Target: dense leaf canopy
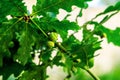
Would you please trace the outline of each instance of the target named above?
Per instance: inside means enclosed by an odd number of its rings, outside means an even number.
[[[120,33],[119,35],[120,28],[116,28],[115,30],[111,30],[105,27],[104,28],[103,22],[104,23],[114,15],[118,13],[119,9],[120,2],[118,2],[115,6],[111,6],[109,7],[103,12],[97,15],[96,15],[94,19],[98,17],[99,16],[106,14],[110,12],[114,12],[116,13],[111,13],[111,15],[107,15],[100,23],[92,20],[87,22],[82,26],[78,26],[77,22],[71,22],[66,18],[61,21],[58,20],[56,16],[58,13],[59,9],[63,9],[67,11],[67,12],[71,12],[72,10],[72,6],[76,6],[80,8],[81,8],[80,15],[77,17],[82,16],[82,9],[86,9],[88,6],[87,2],[92,0],[37,0],[37,3],[33,7],[32,13],[30,14],[27,13],[27,9],[22,0],[1,0],[0,3],[0,75],[4,76],[3,77],[3,80],[5,80],[9,79],[14,75],[15,79],[22,80],[44,80],[48,77],[46,74],[46,70],[48,66],[52,66],[55,65],[64,67],[67,71],[69,75],[65,78],[70,78],[71,76],[71,72],[76,73],[79,68],[85,69],[85,70],[90,68],[94,66],[94,57],[95,57],[94,53],[99,49],[101,49],[100,44],[104,35],[105,34],[108,41],[113,43],[118,46],[120,46]],[[79,31],[80,29],[84,35],[78,37],[83,37],[82,41],[79,40],[73,35]],[[60,42],[56,40],[55,42],[49,35],[53,32],[57,34],[59,34],[58,35],[57,39],[61,39],[62,41]],[[37,64],[33,61],[35,57],[36,54],[39,54],[38,59],[39,63]],[[93,26],[94,28],[92,31],[87,28],[89,24]],[[73,34],[68,34],[69,30],[73,31]],[[53,58],[52,55],[55,50],[56,54]],[[11,16],[11,19],[8,19],[7,16]],[[47,45],[50,40],[51,44]]]

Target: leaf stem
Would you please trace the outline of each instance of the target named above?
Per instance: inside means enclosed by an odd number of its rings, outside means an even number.
[[[55,43],[58,48],[63,52],[69,55],[70,57],[71,55],[72,54],[68,51],[66,49],[63,45],[57,42]]]
[[[95,19],[102,15],[105,15],[107,13],[102,12],[98,14],[90,20],[86,22],[82,25],[82,28],[86,27],[89,23],[94,22]],[[111,17],[120,12],[118,11],[117,11],[113,13],[109,16],[108,15],[108,19],[107,19],[103,22],[98,23],[101,24],[102,24],[109,20]]]
[[[40,31],[48,38],[48,36],[40,27],[34,20],[30,19],[34,24],[36,26],[37,26]]]
[[[62,0],[58,2],[48,6],[41,9],[31,14],[31,16],[32,16],[40,12],[50,8],[55,6],[65,1],[66,0]]]
[[[10,28],[6,29],[2,35],[5,35],[7,31],[8,31],[15,25],[24,18],[22,17],[20,18],[10,26],[8,27]]]
[[[100,78],[94,74],[88,69],[85,68],[84,70],[88,72],[91,77],[95,80],[100,80]]]
[[[99,25],[100,24],[102,24],[109,20],[112,16],[116,15],[119,11],[117,11],[115,12],[108,16],[109,17],[105,19],[107,20],[103,21],[104,20],[100,21]],[[105,18],[104,16],[103,20]]]

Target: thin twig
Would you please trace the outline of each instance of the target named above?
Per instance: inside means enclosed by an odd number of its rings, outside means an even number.
[[[99,78],[88,69],[83,69],[88,72],[94,80],[101,80]]]

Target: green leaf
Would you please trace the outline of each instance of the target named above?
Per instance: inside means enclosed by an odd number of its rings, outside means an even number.
[[[99,48],[100,50],[100,42],[97,43],[93,45],[92,44],[84,45],[74,45],[72,48],[71,53],[74,53],[72,55],[76,57],[72,58],[75,60],[76,58],[76,62],[78,58],[80,61],[79,63],[75,63],[75,66],[78,67],[84,68],[86,66],[90,67],[90,68],[94,66],[92,65],[93,66],[89,65],[89,59],[94,57],[95,50],[96,52]]]
[[[27,13],[27,9],[24,5],[23,0],[1,0],[0,5],[0,10],[1,8],[0,15],[0,46],[0,75],[3,75],[3,79],[5,80],[9,79],[13,79],[13,74],[14,75],[16,75],[14,77],[18,77],[18,80],[43,80],[47,79],[46,70],[48,66],[58,65],[56,66],[61,66],[67,69],[69,76],[66,77],[71,77],[71,72],[73,71],[74,73],[73,67],[74,69],[83,68],[90,68],[94,66],[94,54],[97,50],[101,48],[100,46],[101,40],[100,42],[98,36],[102,37],[104,33],[107,35],[108,42],[112,42],[116,45],[120,45],[120,28],[116,28],[115,30],[111,30],[102,26],[102,27],[99,25],[105,22],[112,16],[117,13],[120,8],[120,2],[118,2],[115,6],[111,6],[109,7],[103,12],[97,15],[94,19],[99,16],[113,11],[117,11],[116,12],[103,18],[100,23],[94,22],[92,21],[85,23],[86,26],[80,28],[80,26],[75,22],[71,22],[67,20],[63,19],[64,20],[60,21],[55,17],[58,13],[59,9],[63,9],[69,12],[73,11],[72,10],[72,6],[76,6],[80,8],[81,8],[81,10],[78,16],[82,16],[82,10],[88,7],[88,6],[87,2],[92,0],[37,0],[37,4],[33,7],[33,13],[29,15],[25,14]],[[46,41],[50,41],[50,33],[53,33],[53,32],[57,33],[62,38],[62,42],[60,43],[59,44],[56,40],[54,47],[50,48],[49,49],[46,43],[48,42]],[[83,31],[83,37],[82,41],[79,41],[74,35],[74,33],[78,32],[79,30]],[[39,55],[39,59],[40,63],[37,65],[31,60],[35,58],[35,56],[34,56],[37,50],[39,50]],[[88,24],[91,24],[95,26],[93,30],[89,30],[87,27]],[[54,50],[58,52],[53,58],[52,56],[52,52],[53,54]],[[74,32],[72,35],[68,35],[69,30],[73,31]],[[12,19],[8,20],[7,17],[8,15],[12,16]],[[54,35],[52,37],[56,35],[54,34]],[[115,37],[114,39],[112,38]]]
[[[49,50],[44,51],[41,53],[41,57],[43,62],[49,61],[52,53],[52,51],[48,49]]]
[[[94,65],[94,58],[90,58],[88,61],[89,68],[93,67]]]
[[[3,80],[7,80],[10,75],[13,74],[14,74],[15,78],[16,77],[21,73],[24,68],[24,67],[16,62],[13,62],[13,60],[9,58],[4,58],[3,63],[4,63],[2,67],[0,67],[0,75],[4,76],[3,77]]]
[[[19,33],[19,39],[18,37],[20,47],[19,48],[16,55],[15,54],[14,59],[20,61],[21,64],[25,65],[27,62],[29,58],[31,58],[30,52],[32,51],[32,47],[34,42],[33,37],[31,35],[31,31],[30,33],[31,29],[30,31],[29,26],[27,26],[27,22],[25,27],[24,25],[23,32],[22,30],[20,35]]]
[[[46,74],[46,70],[45,66],[34,66],[36,67],[32,67],[31,69],[24,71],[25,72],[21,75],[23,76],[19,76],[21,77],[17,80],[35,80],[33,79],[38,80],[46,80],[47,76]]]
[[[79,25],[77,23],[68,21],[69,20],[60,21],[56,20],[52,21],[47,17],[47,20],[46,18],[38,19],[34,19],[36,23],[37,21],[37,23],[42,30],[47,33],[51,32],[55,32],[59,34],[60,34],[60,35],[64,41],[67,37],[68,35],[68,30],[72,30],[76,32],[77,31],[80,29]]]
[[[62,44],[67,50],[71,50],[71,47],[76,44],[80,44],[80,41],[77,39],[76,38],[74,35],[70,35],[67,39],[66,37],[66,40],[63,41]],[[69,45],[69,43],[70,43],[70,44]]]
[[[115,6],[109,6],[109,7],[105,9],[104,13],[107,13],[115,10],[114,7]]]
[[[75,66],[78,67],[85,68],[86,66],[90,68],[94,66],[93,65],[89,65],[90,63],[89,64],[89,59],[94,57],[95,50],[96,51],[99,49],[101,49],[100,44],[101,40],[100,42],[97,37],[94,37],[94,33],[92,31],[88,30],[86,29],[88,28],[84,28],[83,31],[83,38],[82,42],[78,44],[78,43],[72,46],[71,48],[71,52],[73,57],[73,61],[75,61]],[[91,64],[93,64],[92,62]]]
[[[103,13],[104,14],[108,13],[113,11],[120,10],[120,2],[117,2],[114,6],[110,6],[105,9]]]
[[[3,45],[1,46],[0,47],[0,55],[2,55],[0,59],[2,60],[0,60],[1,66],[7,63],[2,62],[4,58],[9,58],[14,56],[12,55],[16,53],[14,53],[15,49],[17,49],[17,48],[16,44],[14,48],[15,35],[15,31],[17,26],[17,24],[15,28],[15,24],[20,20],[18,20],[15,22],[13,18],[12,20],[10,20],[7,22],[2,22],[0,28],[0,45]]]
[[[16,79],[14,75],[12,73],[7,80],[15,80]]]
[[[30,24],[30,26],[29,26],[30,28],[29,29],[30,29],[30,33],[34,35],[31,35],[32,38],[33,38],[34,41],[33,42],[34,43],[34,46],[33,47],[34,50],[37,50],[43,47],[46,47],[46,43],[48,40],[45,35],[41,32],[41,30],[40,31],[38,27],[33,24]],[[41,28],[42,26],[41,27],[42,23],[40,23],[38,24],[41,29],[46,30],[44,29],[46,26],[44,26],[44,28]],[[39,20],[35,20],[35,22],[39,22]],[[45,25],[46,25],[46,24]]]
[[[13,0],[15,1],[11,0],[1,0],[0,3],[0,11],[1,17],[0,18],[0,22],[7,21],[6,15],[7,17],[7,15],[18,16],[23,16],[25,12],[26,14],[27,12],[26,6],[25,8],[23,1],[22,3],[23,0]]]
[[[120,28],[115,28],[117,29],[113,30],[106,28],[103,26],[99,26],[99,29],[104,33],[105,33],[109,44],[111,42],[115,45],[120,46]]]
[[[120,10],[120,1],[115,4],[115,9]]]
[[[82,43],[85,44],[93,44],[97,42],[98,41],[98,37],[95,37],[94,35],[95,29],[92,31],[86,28],[84,28],[83,31],[83,38]]]
[[[70,22],[66,20],[63,21],[59,22],[61,21],[56,21],[50,24],[53,25],[54,31],[55,29],[57,33],[60,34],[60,35],[64,41],[67,37],[68,35],[68,30],[72,30],[76,32],[77,31],[80,29],[79,25],[78,25],[74,22]]]
[[[60,62],[62,58],[62,56],[61,55],[57,55],[52,59],[54,60],[52,60],[54,65],[61,66],[63,66],[63,64],[64,63]]]
[[[42,0],[37,0],[37,2],[36,6],[33,6],[33,14],[39,13],[37,14],[39,15],[43,15],[47,12],[53,12],[57,14],[59,9],[61,8],[66,10],[70,12],[72,9],[70,8],[74,5],[77,6],[81,8],[86,8],[87,7],[86,4],[88,3],[85,3],[89,0],[49,0],[45,1],[47,0],[44,0],[40,1]]]
[[[0,45],[4,45],[2,46],[0,46],[0,54],[1,54],[8,57],[9,56],[11,55],[9,51],[9,45],[8,45],[11,41],[13,37],[13,32],[11,31],[12,32],[7,32],[5,33],[6,30],[4,30],[8,28],[8,26],[6,27],[7,26],[2,26],[0,29]]]
[[[65,63],[64,61],[64,66],[68,73],[70,72],[73,66],[73,62],[71,58],[67,55],[64,55]]]

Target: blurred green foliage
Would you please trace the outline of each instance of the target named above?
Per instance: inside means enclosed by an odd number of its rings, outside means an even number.
[[[114,67],[110,72],[100,76],[100,79],[103,80],[120,80],[120,65],[118,65]]]

